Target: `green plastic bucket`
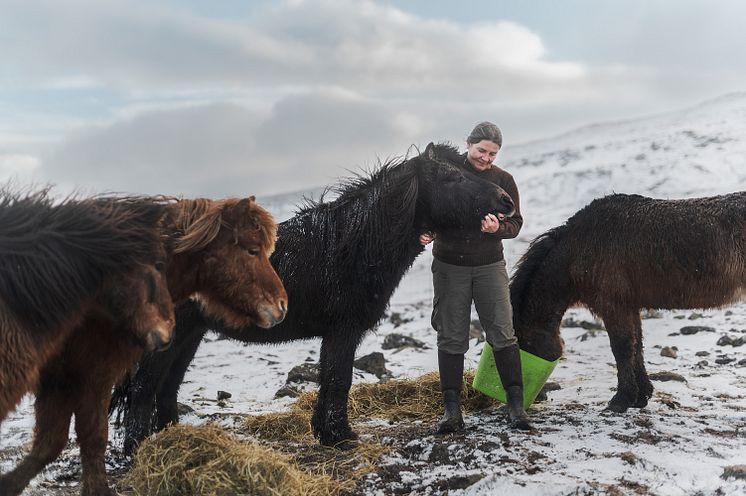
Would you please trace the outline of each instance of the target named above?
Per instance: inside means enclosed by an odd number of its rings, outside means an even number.
[[[520,349],[523,382],[524,388],[524,408],[528,409],[539,393],[554,369],[559,360],[549,361]],[[473,388],[506,404],[506,394],[496,368],[493,352],[489,344],[485,343],[473,382]]]

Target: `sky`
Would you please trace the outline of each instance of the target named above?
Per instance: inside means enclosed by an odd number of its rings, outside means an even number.
[[[746,38],[743,34],[746,4],[740,1],[638,0],[615,2],[592,0],[537,1],[333,0],[160,0],[0,0],[0,179],[19,184],[56,184],[60,191],[148,193],[214,197],[268,195],[323,186],[434,141],[449,141],[460,146],[475,123],[489,119],[503,128],[504,148],[553,136],[584,125],[639,117],[684,108],[727,93],[746,90]]]

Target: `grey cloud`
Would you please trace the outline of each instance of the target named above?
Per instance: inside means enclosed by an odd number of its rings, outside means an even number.
[[[414,132],[400,124],[408,121],[385,107],[327,93],[310,93],[293,97],[281,102],[267,116],[242,106],[222,104],[154,111],[98,128],[88,129],[70,138],[43,159],[43,174],[55,182],[75,185],[91,191],[118,191],[213,196],[218,197],[248,193],[263,195],[333,183],[340,176],[376,163],[376,153],[396,151],[403,153],[414,138]]]
[[[524,97],[537,90],[554,92],[568,84],[577,90],[585,73],[579,64],[551,61],[545,58],[540,39],[526,28],[510,23],[498,22],[464,26],[449,22],[424,19],[372,1],[287,2],[261,12],[257,17],[234,21],[201,18],[194,15],[165,10],[140,2],[98,2],[83,0],[60,3],[49,0],[35,3],[10,0],[0,21],[0,32],[12,63],[26,74],[51,78],[79,73],[99,79],[106,85],[128,91],[156,92],[160,89],[191,89],[261,85],[277,87],[347,86],[370,95],[394,95],[421,98],[432,96],[466,98],[474,92],[495,99]]]

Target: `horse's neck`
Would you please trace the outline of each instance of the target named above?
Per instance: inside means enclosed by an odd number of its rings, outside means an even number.
[[[196,292],[200,290],[199,285],[198,270],[200,265],[200,261],[196,259],[196,255],[189,252],[184,252],[171,255],[167,271],[168,289],[174,304],[179,304],[184,302]]]
[[[566,271],[553,271],[547,274],[538,269],[520,295],[513,295],[513,304],[515,309],[514,322],[516,333],[522,349],[547,359],[555,359],[562,355],[562,343],[559,335],[561,321],[567,309],[573,302],[572,291],[569,278]]]

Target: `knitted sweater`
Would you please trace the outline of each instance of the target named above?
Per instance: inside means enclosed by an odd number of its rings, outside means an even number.
[[[462,229],[436,233],[433,248],[433,256],[444,263],[463,266],[478,266],[497,262],[503,259],[503,250],[502,239],[516,238],[523,224],[523,220],[520,210],[519,192],[512,175],[506,171],[494,165],[484,171],[477,171],[467,160],[464,153],[463,162],[460,166],[465,170],[497,185],[507,192],[513,200],[516,209],[514,215],[501,221],[497,233],[484,233],[479,230]]]

